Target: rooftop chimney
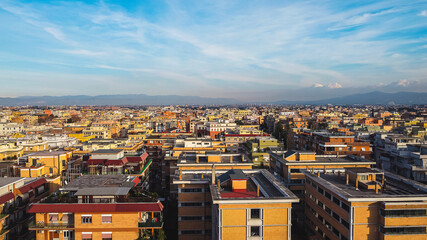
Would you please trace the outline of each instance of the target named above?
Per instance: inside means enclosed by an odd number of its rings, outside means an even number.
[[[257,185],[257,197],[259,197],[259,194],[260,190],[259,185]]]

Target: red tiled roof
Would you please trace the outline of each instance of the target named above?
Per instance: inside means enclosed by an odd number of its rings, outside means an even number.
[[[95,203],[89,203],[61,204],[63,203],[55,204],[43,204],[41,203],[37,204],[33,204],[28,211],[28,213],[48,213],[52,212],[57,213],[69,212],[78,213],[112,212],[160,212],[164,209],[162,203],[159,201],[155,203],[114,203],[116,204],[104,203],[99,204]]]
[[[105,167],[106,166],[113,165],[125,165],[127,163],[127,159],[124,158],[120,160],[108,160],[104,162]]]
[[[89,165],[103,165],[104,163],[107,159],[90,159],[86,161],[86,164]]]
[[[30,191],[32,189],[34,189],[48,182],[45,180],[47,179],[41,178],[28,184],[23,186],[24,187],[19,188],[18,190],[23,194]]]
[[[223,192],[222,194],[221,192],[221,197],[224,198],[241,198],[256,197],[257,193],[255,192]]]
[[[10,200],[14,198],[14,194],[11,192],[8,193],[1,196],[0,197],[0,204],[3,204]]]
[[[146,152],[140,156],[136,157],[125,157],[124,159],[128,160],[126,161],[129,162],[136,162],[134,163],[144,162],[148,156],[148,153]]]

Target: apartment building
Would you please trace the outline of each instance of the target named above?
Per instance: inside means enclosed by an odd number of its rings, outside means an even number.
[[[21,178],[22,177],[30,177],[53,176],[61,176],[64,170],[66,171],[68,163],[72,155],[72,152],[66,151],[43,151],[29,154],[24,157],[26,161],[25,165],[20,165],[16,167],[19,168]]]
[[[1,227],[0,235],[0,239],[7,239],[22,240],[31,239],[35,234],[28,230],[28,223],[33,220],[33,216],[27,213],[29,205],[38,201],[49,194],[49,182],[42,178],[31,178],[9,177],[7,178],[0,178],[0,229]]]
[[[7,160],[16,159],[22,156],[24,152],[24,148],[21,146],[19,146],[17,142],[5,141],[1,141],[0,144],[0,160]]]
[[[177,186],[178,194],[177,200],[178,208],[178,239],[182,240],[189,239],[212,239],[212,198],[209,185],[212,183],[212,175],[221,174],[233,169],[248,170],[252,170],[253,162],[247,156],[240,154],[222,153],[218,151],[195,154],[185,153],[180,155],[177,166],[179,166],[172,183]]]
[[[279,143],[278,143],[277,139],[270,137],[256,137],[256,138],[252,140],[248,140],[244,145],[246,150],[250,156],[252,160],[256,166],[264,166],[268,167],[269,166],[270,156],[268,152],[267,153],[267,148],[275,148],[279,147]]]
[[[81,239],[136,239],[140,237],[151,237],[157,234],[163,225],[163,215],[162,217],[163,206],[158,200],[148,197],[144,197],[137,186],[139,182],[138,177],[129,177],[121,175],[88,175],[79,177],[60,189],[60,193],[56,196],[49,197],[43,202],[32,205],[28,212],[35,214],[35,220],[30,224],[29,229],[36,231],[36,239],[45,240],[51,240],[58,239],[62,240]]]
[[[354,155],[362,158],[371,159],[372,149],[369,142],[361,141],[357,141],[354,136],[341,135],[336,133],[303,131],[298,134],[294,135],[295,147],[299,150],[306,150],[313,151],[320,155]]]
[[[212,239],[233,240],[258,239],[281,240],[291,239],[291,212],[293,203],[297,203],[299,199],[267,170],[243,171],[239,169],[235,169],[219,175],[217,179],[212,174],[212,183],[210,186],[210,190],[212,198]]]
[[[328,172],[331,171],[340,170],[351,167],[354,168],[369,168],[374,166],[375,162],[353,156],[343,156],[339,157],[335,156],[327,156],[317,155],[315,152],[290,150],[280,155],[272,151],[269,151],[271,158],[271,163],[270,167],[273,172],[279,176],[280,176],[286,186],[298,196],[303,199],[304,198],[305,180],[304,170],[314,171],[312,172],[324,171]]]
[[[416,240],[427,239],[427,215],[426,211],[427,205],[427,186],[423,184],[377,169],[363,168],[348,168],[340,171],[312,173],[308,171],[304,173],[306,177],[305,190],[306,188],[305,203],[306,226],[311,232],[310,239],[336,239],[353,240],[364,239],[394,240],[409,239]]]
[[[24,126],[21,124],[17,123],[13,123],[9,122],[10,123],[0,123],[0,136],[6,136],[10,135],[14,133],[20,133],[24,130]]]

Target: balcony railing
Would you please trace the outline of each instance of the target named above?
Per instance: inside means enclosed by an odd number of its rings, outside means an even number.
[[[153,220],[148,220],[144,222],[140,221],[139,223],[138,221],[138,227],[141,228],[161,228],[163,225],[163,219],[161,218],[160,217],[157,221]]]
[[[54,223],[36,222],[34,221],[30,223],[28,227],[30,229],[51,229],[49,228],[56,229],[65,229],[74,228],[74,223]]]

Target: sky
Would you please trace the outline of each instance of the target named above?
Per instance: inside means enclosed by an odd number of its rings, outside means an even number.
[[[18,1],[0,0],[0,97],[125,94],[170,95],[186,95],[208,97],[226,97],[249,101],[282,100],[311,100],[379,90],[389,92],[408,91],[427,92],[427,1],[406,0],[348,1],[337,0],[307,1],[250,1],[155,0],[91,1]]]

